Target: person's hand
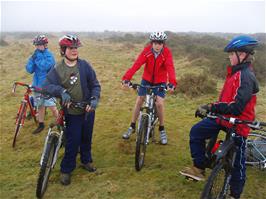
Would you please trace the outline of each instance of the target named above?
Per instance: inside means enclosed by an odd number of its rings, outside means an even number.
[[[122,83],[122,88],[124,89],[128,89],[131,84],[130,80],[123,80]]]
[[[61,95],[62,103],[64,106],[68,106],[68,108],[70,103],[71,97],[65,90]]]
[[[171,93],[169,94],[173,94],[175,90],[175,86],[173,84],[169,83],[167,86],[167,90]]]
[[[34,62],[37,57],[37,53],[36,50],[35,50],[31,57]]]
[[[87,105],[86,108],[86,112],[88,112],[92,111],[96,109],[98,104],[98,99],[96,97],[92,97],[90,103],[90,105]]]
[[[195,113],[195,117],[199,117],[203,118],[206,117],[209,112],[210,112],[211,108],[211,104],[204,104],[206,105],[201,105],[196,109]]]

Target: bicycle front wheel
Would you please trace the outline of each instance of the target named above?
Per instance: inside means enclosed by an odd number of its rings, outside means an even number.
[[[226,167],[224,163],[222,161],[216,165],[212,171],[208,179],[201,196],[201,199],[225,199],[230,197],[228,197],[229,191],[229,184],[231,176],[229,171]]]
[[[37,182],[36,194],[37,198],[42,198],[47,188],[49,178],[52,168],[53,159],[55,154],[56,148],[58,141],[58,137],[55,135],[51,134],[48,139],[47,143],[46,149],[44,153],[44,156],[40,170]]]
[[[249,135],[246,142],[246,163],[247,165],[260,166],[261,168],[265,168],[266,166],[266,135],[254,132],[253,132],[249,134]]]
[[[139,172],[144,164],[144,161],[146,149],[146,139],[148,127],[148,117],[147,115],[143,115],[142,117],[139,125],[140,125],[139,131],[137,133],[136,147],[135,158],[135,169]]]
[[[12,146],[14,148],[16,144],[17,137],[23,124],[24,117],[26,116],[26,112],[27,106],[26,102],[22,102],[20,106],[18,114],[16,120],[15,134],[14,135]]]

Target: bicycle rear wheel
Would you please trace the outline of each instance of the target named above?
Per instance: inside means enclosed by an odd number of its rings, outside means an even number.
[[[53,159],[55,154],[56,148],[58,141],[58,137],[55,135],[51,134],[48,139],[46,147],[46,149],[44,153],[44,156],[42,164],[40,170],[37,182],[36,194],[37,198],[42,198],[47,188],[49,178],[52,168]]]
[[[229,184],[231,176],[229,171],[226,167],[225,165],[222,161],[216,165],[212,171],[208,179],[201,196],[201,199],[224,199],[228,198],[229,190]]]
[[[266,166],[266,135],[264,135],[259,133],[253,132],[249,134],[249,135],[246,142],[246,164],[249,165],[256,166],[260,166],[261,168],[265,168]]]
[[[139,132],[137,132],[136,148],[135,157],[135,169],[138,171],[140,171],[144,163],[145,154],[146,150],[146,144],[145,142],[147,134],[148,121],[148,117],[147,115],[143,115],[141,119],[140,124]]]
[[[22,102],[20,106],[18,114],[16,120],[15,134],[14,135],[12,146],[14,148],[16,144],[17,137],[19,133],[22,126],[22,120],[23,122],[25,115],[26,117],[26,112],[27,106],[26,102]]]

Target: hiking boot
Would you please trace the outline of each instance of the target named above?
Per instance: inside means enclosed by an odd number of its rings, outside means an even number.
[[[163,130],[159,132],[161,133],[160,134],[161,144],[166,145],[167,143],[167,137],[166,132],[167,131]]]
[[[204,181],[205,179],[205,171],[194,166],[190,167],[185,167],[182,171],[181,169],[180,174],[198,181]]]
[[[129,139],[132,133],[135,133],[135,129],[134,129],[131,127],[129,127],[127,131],[127,132],[124,133],[122,137],[124,139]]]
[[[90,172],[94,172],[98,169],[95,167],[94,167],[92,163],[88,163],[86,164],[82,164],[81,167],[86,170]]]
[[[60,180],[61,184],[65,186],[70,184],[71,182],[71,177],[70,173],[63,173],[61,172],[60,176]]]
[[[31,133],[33,134],[37,134],[41,132],[43,130],[44,130],[45,127],[43,126],[38,126],[37,129],[36,129]]]

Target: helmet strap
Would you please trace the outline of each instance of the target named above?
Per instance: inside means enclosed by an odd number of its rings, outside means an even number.
[[[236,57],[237,55],[238,63],[239,64],[241,64],[240,59],[240,58],[237,51],[235,51]]]
[[[65,55],[64,56],[65,58],[71,62],[73,62],[79,59],[78,58],[78,57],[74,59],[71,59]]]

